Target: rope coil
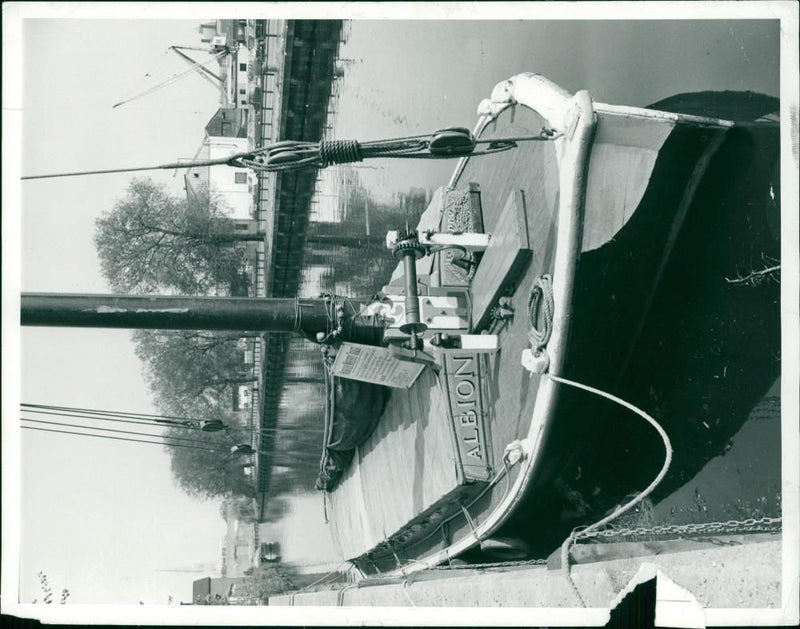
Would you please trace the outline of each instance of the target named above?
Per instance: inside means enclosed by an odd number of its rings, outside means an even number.
[[[531,289],[528,301],[528,310],[530,323],[529,338],[534,355],[538,355],[543,351],[550,339],[552,333],[554,314],[554,300],[552,287],[551,276],[546,274],[536,279]],[[541,319],[541,329],[537,324]]]

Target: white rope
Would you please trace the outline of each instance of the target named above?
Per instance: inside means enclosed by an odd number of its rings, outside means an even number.
[[[300,589],[299,591],[302,592],[308,591],[310,588],[315,586],[321,583],[327,579],[331,576],[339,573],[339,569],[347,563],[347,560],[343,560],[338,566],[324,575],[320,578],[308,585]]]
[[[407,600],[412,607],[416,607],[416,605],[414,601],[413,601],[407,588],[409,584],[408,579],[404,579],[402,586],[402,589],[405,596]]]
[[[664,478],[671,463],[673,450],[668,436],[658,422],[647,413],[630,403],[602,390],[564,378],[550,374],[544,375],[557,382],[593,393],[610,400],[630,410],[643,418],[655,428],[664,443],[665,451],[665,459],[661,469],[650,485],[631,500],[616,509],[609,515],[579,531],[574,529],[561,545],[561,557],[562,569],[570,587],[581,605],[585,607],[585,603],[575,585],[570,573],[569,552],[572,545],[580,538],[608,523],[621,515],[640,502],[653,491]]]

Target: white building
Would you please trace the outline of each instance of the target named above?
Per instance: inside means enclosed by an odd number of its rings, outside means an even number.
[[[235,19],[217,20],[201,24],[198,29],[201,35],[202,42],[227,48],[228,53],[220,62],[220,70],[224,79],[226,98],[226,105],[232,107],[247,107],[250,99],[250,86],[248,82],[248,76],[250,52],[247,46],[247,20]]]
[[[233,107],[248,107],[250,96],[250,87],[248,81],[249,57],[249,52],[246,46],[242,44],[233,44],[229,43],[229,48],[233,48],[235,52],[228,55],[228,71],[226,84],[228,101]]]
[[[209,187],[223,196],[227,205],[232,209],[232,218],[250,218],[252,206],[252,186],[255,182],[249,169],[243,168],[232,168],[226,165],[209,167]],[[210,159],[216,159],[247,151],[248,147],[248,138],[239,138],[207,136],[206,141]]]
[[[254,174],[248,169],[220,165],[191,168],[186,171],[184,178],[187,198],[206,188],[221,196],[229,210],[231,218],[250,219],[254,208],[253,195],[257,182]],[[248,139],[246,134],[247,110],[231,108],[220,108],[205,127],[206,135],[195,159],[216,159],[228,157],[248,150]]]

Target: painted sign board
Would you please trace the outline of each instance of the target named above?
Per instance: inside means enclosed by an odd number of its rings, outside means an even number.
[[[332,375],[367,382],[398,388],[410,388],[425,368],[424,364],[399,359],[386,348],[352,343],[343,343],[338,350],[332,369]]]
[[[448,409],[464,479],[468,481],[489,481],[492,474],[492,451],[489,430],[488,414],[485,406],[487,398],[485,388],[485,367],[481,353],[452,350],[445,354],[444,384],[447,391]]]

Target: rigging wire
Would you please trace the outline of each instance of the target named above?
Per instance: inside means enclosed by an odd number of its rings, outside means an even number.
[[[86,415],[74,413],[62,413],[54,411],[35,410],[26,408],[21,410],[30,413],[42,415],[62,417],[70,417],[91,420],[99,420],[113,422],[126,423],[149,426],[164,426],[164,424],[148,421],[129,419],[123,419],[103,416],[99,417],[91,415]],[[200,428],[193,426],[173,426],[172,427],[183,429],[196,430]]]
[[[551,141],[560,137],[560,132],[544,127],[538,135],[489,139],[476,139],[466,129],[442,130],[431,134],[362,142],[354,141],[322,141],[318,143],[299,141],[280,141],[268,146],[213,159],[199,160],[193,163],[183,162],[174,162],[158,165],[69,172],[22,176],[20,180],[28,180],[150,170],[187,168],[205,166],[225,165],[262,172],[279,172],[304,168],[322,169],[335,164],[359,162],[366,158],[445,159],[485,156],[515,148],[522,141]],[[453,144],[453,135],[457,141]]]
[[[59,430],[47,428],[41,428],[29,426],[22,426],[22,429],[29,430],[56,433],[67,434],[79,436],[84,436],[107,439],[151,444],[165,446],[204,450],[209,450],[209,449],[196,446],[177,444],[173,444],[157,441],[153,441],[121,437],[117,437],[106,435]]]
[[[96,415],[105,415],[115,417],[138,418],[150,418],[154,420],[162,419],[180,421],[198,421],[197,418],[169,415],[110,410],[61,406],[24,403],[19,406],[34,409],[42,409],[86,413]]]
[[[230,444],[225,443],[215,447],[204,447],[200,445],[189,445],[193,444],[203,444],[207,446],[214,446],[213,442],[202,440],[172,436],[104,428],[99,427],[38,420],[22,417],[22,421],[41,424],[52,425],[68,428],[81,429],[118,433],[188,442],[187,444],[164,441],[144,441],[144,443],[151,443],[174,447],[185,447],[217,453],[228,449]],[[88,436],[102,438],[112,438],[111,436],[71,431],[66,431],[22,425],[21,428],[25,429]],[[282,460],[276,458],[273,452],[254,450],[251,454],[266,455],[272,457],[274,463],[278,465],[284,464]],[[282,454],[292,455],[297,453],[287,452]],[[115,439],[125,439],[120,436]]]
[[[147,88],[147,85],[157,82],[162,82],[175,75],[179,70],[170,69],[167,65],[174,65],[175,58],[171,56],[169,46],[146,61],[142,66],[146,68],[153,68],[153,70],[146,73],[137,80],[133,80],[130,84],[131,86],[123,96],[124,99],[130,98]],[[180,70],[186,69],[181,66]]]
[[[76,414],[63,414],[55,412],[27,409],[19,410],[29,413],[69,418],[89,420],[99,420],[113,422],[128,423],[136,425],[154,427],[164,427],[164,424],[124,419],[117,419],[110,417],[98,417]],[[27,417],[20,418],[31,422],[112,432],[118,432],[171,439],[175,439],[187,441],[195,441],[199,443],[210,444],[208,440],[197,440],[165,434],[155,435],[145,433],[126,431],[116,431],[92,425],[78,425],[62,422],[49,422],[42,420],[38,420]],[[259,435],[263,438],[272,437],[291,436],[295,430],[302,429],[298,426],[286,431],[280,428],[249,429],[243,428],[243,432],[251,435]],[[291,443],[294,447],[309,448],[318,448],[322,440],[321,432],[317,435],[320,439],[315,439],[313,433],[305,431],[300,438],[293,436]],[[203,430],[198,426],[182,426],[170,425],[171,428],[187,430]],[[231,426],[224,426],[225,431],[229,430]],[[262,450],[262,454],[271,454]]]
[[[212,56],[212,58],[204,63],[195,62],[196,66],[193,66],[183,71],[173,75],[164,81],[134,96],[119,102],[113,105],[112,109],[119,107],[128,102],[138,99],[175,83],[197,70],[197,66],[205,68],[208,65],[213,61],[220,59],[227,52],[221,52]]]
[[[107,421],[121,421],[125,419],[133,423],[137,420],[146,425],[165,425],[165,421],[185,422],[218,421],[225,423],[223,419],[213,418],[195,418],[179,416],[129,412],[125,411],[104,410],[87,408],[21,403],[21,410],[32,413],[78,417],[82,419],[91,419]],[[257,429],[251,432],[271,433],[302,431],[307,432],[307,430],[300,426],[287,425],[282,427]],[[194,426],[177,426],[173,424],[166,424],[178,428],[199,429]]]
[[[184,448],[200,450],[211,452],[219,452],[219,448],[206,448],[199,446],[184,444],[145,440],[126,437],[115,437],[115,436],[64,430],[60,430],[51,428],[44,428],[29,426],[21,426],[22,429],[27,430],[55,433],[115,440],[149,444],[165,446],[173,448]],[[273,459],[271,462],[276,465],[285,465],[285,462]],[[267,455],[271,453],[256,451],[251,454]],[[235,455],[231,454],[228,459]]]
[[[62,411],[66,414],[72,414],[80,416],[90,415],[99,420],[108,417],[121,417],[139,420],[146,422],[161,422],[165,420],[170,420],[180,422],[217,421],[223,421],[216,418],[199,418],[159,414],[141,413],[126,411],[106,410],[76,407],[68,407],[52,405],[45,405],[25,403],[21,403],[22,410],[35,413],[44,413],[46,412],[38,409],[48,409],[48,411]]]
[[[19,419],[32,423],[60,426],[64,427],[93,430],[107,432],[137,435],[137,436],[161,438],[192,443],[196,443],[208,445],[212,445],[212,441],[202,440],[183,437],[177,437],[166,435],[147,433],[117,429],[91,426],[86,425],[56,422],[44,420],[32,419],[25,417]],[[209,448],[209,450],[217,450],[221,448]]]
[[[177,440],[209,445],[214,445],[214,442],[208,440],[188,438],[162,434],[159,435],[134,431],[117,430],[95,426],[78,424],[73,424],[62,422],[57,422],[21,417],[20,420],[34,423],[61,426],[66,427],[118,433],[131,434],[141,436],[154,437]],[[314,447],[318,446],[320,442],[313,442],[305,440],[295,440],[293,445],[310,447]],[[209,449],[215,451],[220,448],[214,447]],[[225,447],[229,447],[229,444],[221,444]],[[262,451],[261,453],[267,453]]]

